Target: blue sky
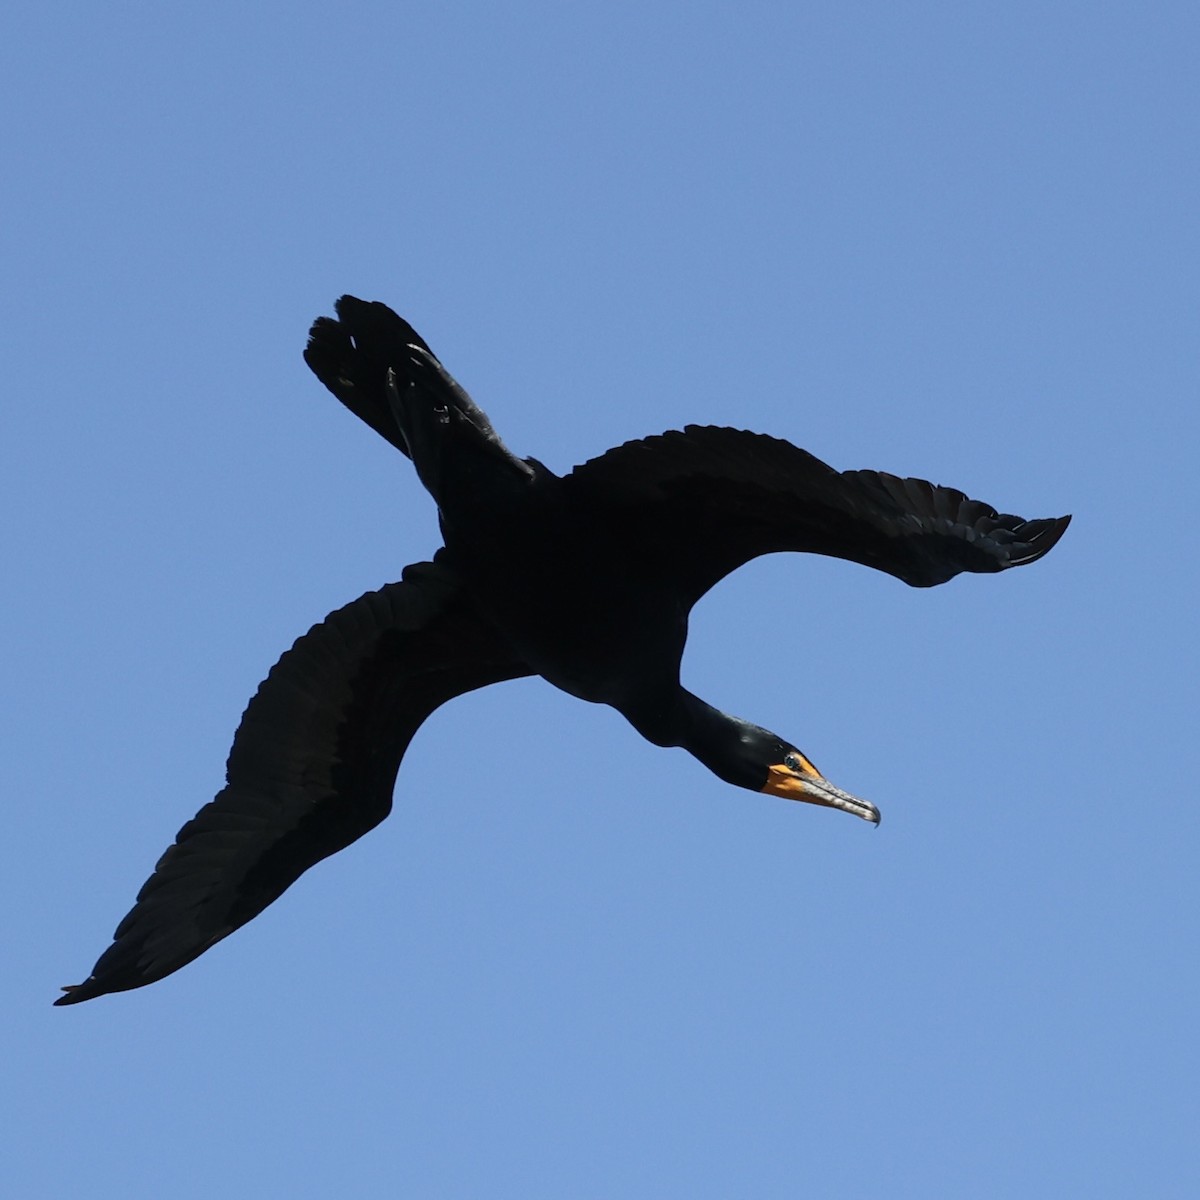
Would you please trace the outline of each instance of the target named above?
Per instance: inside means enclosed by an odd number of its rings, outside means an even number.
[[[1198,12],[1186,4],[665,4],[631,5],[40,5],[13,19],[0,51],[6,403],[2,407],[8,801],[4,860],[5,1195],[515,1197],[1193,1196],[1197,1193],[1196,564],[1191,527],[1198,425]],[[53,1010],[58,985],[81,980],[176,828],[215,792],[241,708],[273,661],[312,622],[436,548],[435,511],[404,461],[321,390],[299,358],[308,324],[343,291],[387,301],[414,323],[515,448],[562,470],[623,440],[699,421],[787,436],[834,464],[923,476],[1028,516],[1076,515],[1055,553],[1032,568],[920,592],[850,564],[785,556],[753,563],[705,599],[695,613],[684,681],[707,700],[792,738],[832,779],[882,808],[882,827],[725,787],[683,752],[651,748],[617,717],[527,680],[461,699],[431,718],[403,763],[393,817],[212,953],[151,989]]]

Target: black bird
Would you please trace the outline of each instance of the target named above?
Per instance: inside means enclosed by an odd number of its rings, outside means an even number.
[[[839,809],[878,824],[878,809],[828,783],[799,749],[769,731],[719,711],[680,686],[679,670],[691,607],[722,577],[756,556],[784,550],[818,553],[858,562],[920,587],[943,583],[962,571],[994,572],[1034,561],[1052,549],[1070,517],[1026,521],[942,486],[868,470],[839,472],[786,441],[735,429],[695,426],[619,446],[559,477],[535,459],[515,457],[414,329],[386,306],[346,296],[312,327],[304,359],[340,401],[409,458],[437,504],[444,545],[430,561],[405,568],[401,581],[362,596],[311,629],[275,665],[246,710],[229,754],[226,787],[178,832],[89,977],[55,1002],[67,1005],[154,982],[183,966],[262,911],[311,866],[362,836],[388,814],[401,757],[420,724],[443,702],[482,686],[533,674],[584,700],[611,705],[656,746],[683,747],[722,780],[739,787]]]

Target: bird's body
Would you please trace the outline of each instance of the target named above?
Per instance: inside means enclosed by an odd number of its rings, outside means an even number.
[[[442,518],[446,562],[456,567],[483,614],[504,634],[510,646],[534,673],[580,699],[623,708],[637,698],[628,693],[634,680],[640,695],[652,680],[657,687],[675,687],[686,636],[687,615],[655,578],[652,563],[634,547],[620,542],[589,507],[572,496],[561,480],[540,467],[524,494],[498,506],[460,534],[456,513]]]
[[[788,442],[744,431],[696,426],[620,446],[560,477],[536,460],[515,457],[413,329],[387,307],[343,297],[336,319],[316,321],[305,357],[313,371],[347,407],[409,457],[436,502],[444,545],[430,562],[408,567],[402,579],[341,608],[299,640],[273,669],[246,711],[229,756],[226,787],[178,833],[88,979],[58,1000],[63,1005],[150,983],[179,968],[264,909],[311,865],[355,840],[388,814],[400,759],[421,722],[443,702],[478,687],[533,673],[580,699],[613,706],[656,745],[683,747],[727,783],[879,819],[875,807],[832,786],[795,747],[762,728],[721,712],[682,688],[679,673],[691,607],[720,578],[755,556],[785,549],[830,554],[885,571],[916,587],[941,583],[962,571],[991,572],[1033,561],[1054,546],[1070,518],[1024,521],[947,488],[870,471],[838,472]]]

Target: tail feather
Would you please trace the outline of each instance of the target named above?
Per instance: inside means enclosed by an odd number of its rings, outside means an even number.
[[[388,371],[402,372],[410,359],[409,347],[415,346],[436,360],[430,348],[410,324],[382,303],[363,301],[348,295],[340,298],[334,307],[338,318],[320,317],[312,325],[304,355],[306,363],[322,383],[352,412],[404,454],[410,453],[396,423],[388,396]]]

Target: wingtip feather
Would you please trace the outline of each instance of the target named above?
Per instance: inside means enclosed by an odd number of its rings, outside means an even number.
[[[1047,554],[1061,539],[1072,519],[1072,514],[1056,518],[1048,518],[1027,522],[1024,529],[1017,532],[1027,534],[1027,552],[1006,562],[1006,567],[1020,566],[1034,562]]]
[[[80,1003],[92,998],[100,993],[88,990],[88,983],[94,981],[90,980],[82,984],[76,985],[65,985],[60,989],[64,994],[53,1001],[53,1006],[65,1006]]]

